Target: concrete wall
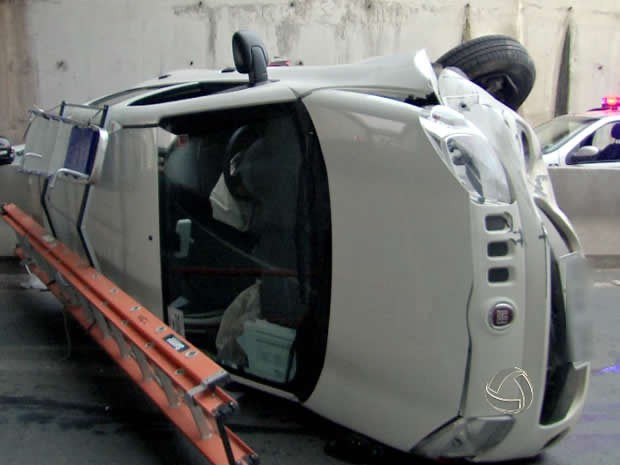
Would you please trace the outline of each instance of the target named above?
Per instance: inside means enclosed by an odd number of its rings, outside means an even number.
[[[37,188],[30,189],[34,181],[31,177],[27,177],[17,173],[17,165],[2,165],[0,168],[0,204],[9,203],[14,203],[25,208],[36,200],[36,193],[41,191]],[[17,242],[15,232],[8,225],[5,221],[0,218],[0,257],[14,256],[15,246]],[[42,223],[44,218],[35,216],[36,220]]]
[[[538,81],[522,112],[535,124],[552,116],[556,105],[556,84],[560,74],[568,92],[565,102],[569,110],[578,111],[595,106],[603,94],[620,92],[620,5],[617,0],[501,0],[426,0],[221,0],[199,1],[167,0],[0,0],[0,134],[6,134],[17,142],[23,130],[25,112],[34,102],[45,109],[57,105],[62,99],[77,102],[123,88],[171,69],[193,67],[223,67],[232,63],[230,41],[232,33],[239,28],[251,28],[263,36],[272,56],[281,55],[309,64],[348,63],[373,55],[408,51],[425,47],[434,59],[466,38],[492,33],[508,34],[521,40],[531,52],[538,68]],[[567,29],[570,33],[566,59],[561,61]]]
[[[325,64],[351,62],[375,55],[403,52],[425,47],[434,59],[464,39],[492,33],[508,34],[522,41],[534,58],[538,74],[537,83],[521,111],[531,122],[538,123],[552,116],[556,108],[564,105],[568,111],[580,111],[597,105],[601,95],[620,92],[620,2],[616,0],[479,0],[475,1],[451,0],[221,0],[199,1],[167,0],[0,0],[0,133],[19,143],[26,123],[26,110],[35,104],[48,109],[63,100],[78,102],[124,88],[172,69],[192,67],[224,67],[232,64],[230,40],[232,33],[239,28],[252,28],[264,38],[272,56],[280,55],[309,64]],[[620,200],[609,186],[618,186],[620,171],[597,174],[584,169],[555,170],[552,175],[560,204],[575,223],[589,254],[620,254],[615,236],[620,216]],[[0,179],[5,193],[8,181]],[[558,79],[561,85],[558,105]]]
[[[607,263],[600,263],[601,266],[620,266],[620,188],[620,169],[564,167],[550,169],[550,175],[558,204],[570,219],[578,234],[587,255]]]
[[[28,116],[26,112],[37,100],[38,96],[37,78],[39,73],[32,58],[33,51],[30,39],[32,36],[28,28],[27,13],[29,9],[27,2],[16,0],[0,0],[0,135],[8,137],[13,141],[20,140],[26,124]]]

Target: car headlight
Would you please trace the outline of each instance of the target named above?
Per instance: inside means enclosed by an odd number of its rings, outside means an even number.
[[[449,423],[420,442],[412,452],[428,457],[435,458],[465,457],[474,458],[478,455],[488,451],[503,441],[514,426],[514,417],[509,415],[488,417],[476,417],[467,419],[459,418]]]
[[[491,145],[482,133],[478,130],[458,112],[447,107],[437,106],[430,110],[424,112],[421,118],[422,125],[434,146],[444,161],[474,200],[481,203],[488,202],[512,203],[512,197],[509,182],[503,166]]]

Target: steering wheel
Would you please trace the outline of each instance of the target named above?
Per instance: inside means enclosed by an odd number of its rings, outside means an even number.
[[[246,187],[244,186],[242,178],[239,172],[239,168],[243,161],[246,149],[248,148],[260,137],[256,130],[250,125],[243,125],[234,131],[228,143],[225,151],[223,171],[224,179],[226,185],[231,194],[235,197],[246,199],[250,199],[251,197]]]

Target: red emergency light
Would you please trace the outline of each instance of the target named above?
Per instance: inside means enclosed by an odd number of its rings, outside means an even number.
[[[603,109],[607,109],[618,110],[620,106],[620,96],[606,96],[602,98],[602,107]]]

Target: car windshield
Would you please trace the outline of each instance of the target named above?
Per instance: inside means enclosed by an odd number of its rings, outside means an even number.
[[[584,129],[597,119],[584,116],[564,115],[553,119],[535,128],[537,134],[541,143],[543,155],[552,152],[562,145],[576,134]]]

